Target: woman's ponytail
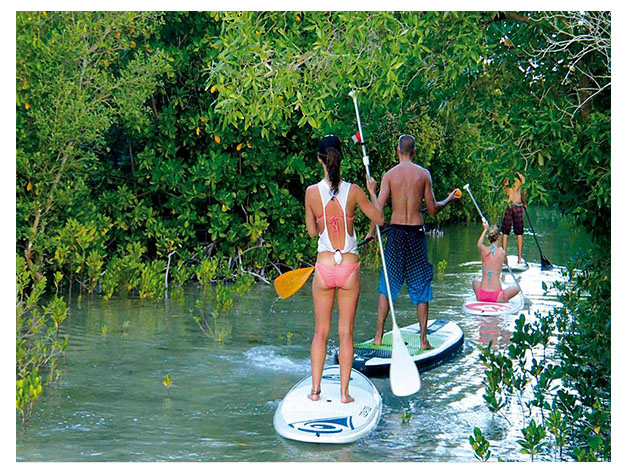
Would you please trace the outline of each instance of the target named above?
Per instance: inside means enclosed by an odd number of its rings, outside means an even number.
[[[331,183],[331,192],[333,196],[338,193],[340,181],[340,167],[342,158],[341,147],[341,142],[335,135],[329,134],[322,138],[318,147],[318,156],[323,162],[326,167],[328,178]]]
[[[331,190],[334,195],[338,193],[339,186],[341,178],[340,176],[341,154],[338,150],[332,147],[328,147],[325,151],[326,157],[324,161],[327,169],[329,180],[331,183]]]

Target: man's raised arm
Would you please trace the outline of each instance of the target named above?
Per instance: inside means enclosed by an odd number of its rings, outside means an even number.
[[[425,182],[424,198],[426,202],[427,208],[428,213],[432,216],[434,216],[442,209],[452,201],[459,199],[454,190],[449,194],[447,198],[441,201],[436,201],[433,190],[431,176],[428,170],[425,170],[427,177],[426,184]]]

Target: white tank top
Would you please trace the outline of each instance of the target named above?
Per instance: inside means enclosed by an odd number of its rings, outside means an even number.
[[[318,183],[318,187],[321,197],[323,209],[324,230],[319,234],[318,245],[318,252],[326,251],[334,253],[337,249],[333,247],[328,233],[327,224],[326,207],[333,197],[338,201],[343,213],[345,238],[344,241],[344,248],[339,250],[342,254],[351,253],[358,255],[358,251],[356,247],[356,234],[354,229],[352,236],[348,231],[346,211],[346,206],[351,184],[345,181],[341,181],[337,192],[334,196],[329,185],[324,179]]]

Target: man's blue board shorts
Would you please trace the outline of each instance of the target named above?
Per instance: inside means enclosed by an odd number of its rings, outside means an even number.
[[[393,225],[389,226],[384,253],[392,298],[394,302],[404,282],[406,281],[411,302],[415,305],[428,302],[433,298],[431,283],[433,276],[433,267],[428,261],[426,237],[423,225]],[[383,268],[381,271],[378,292],[388,297],[383,270]]]

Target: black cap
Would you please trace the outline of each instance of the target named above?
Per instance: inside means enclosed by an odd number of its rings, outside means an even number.
[[[319,144],[318,155],[322,157],[326,157],[326,148],[332,147],[339,151],[341,155],[341,143],[339,139],[335,135],[329,134],[322,138]]]

